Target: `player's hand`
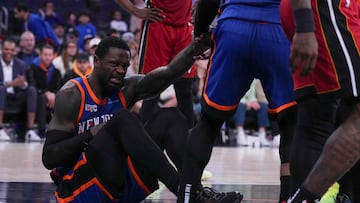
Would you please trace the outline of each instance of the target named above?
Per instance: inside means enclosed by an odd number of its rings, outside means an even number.
[[[292,66],[292,71],[294,72],[299,68],[301,68],[300,75],[303,76],[307,76],[311,74],[315,67],[316,62],[318,54],[318,44],[315,35],[315,33],[311,32],[307,32],[309,33],[295,33],[294,37],[293,37],[290,57],[289,60],[291,68]]]
[[[202,33],[199,37],[195,37],[193,41],[194,47],[194,59],[197,60],[201,60],[208,59],[210,56],[211,52],[211,48],[213,43],[210,36],[210,33],[204,33],[203,35]]]
[[[165,17],[162,10],[158,8],[143,8],[141,9],[137,9],[134,15],[141,19],[150,21],[154,22],[158,22],[163,20]]]

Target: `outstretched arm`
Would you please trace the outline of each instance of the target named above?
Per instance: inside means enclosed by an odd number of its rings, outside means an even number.
[[[311,0],[291,0],[295,21],[296,28],[296,32],[293,38],[292,43],[291,53],[289,58],[290,64],[294,72],[299,68],[301,68],[300,75],[306,76],[310,74],[314,70],[317,58],[318,52],[318,45],[316,40],[315,31],[315,25],[313,16],[313,12],[311,6]]]
[[[116,4],[117,3],[126,10],[132,14],[136,16],[141,19],[146,20],[152,21],[156,22],[161,21],[164,19],[164,15],[162,14],[162,10],[158,8],[138,8],[129,0],[115,0]]]
[[[173,58],[170,63],[166,66],[157,68],[146,75],[140,79],[138,79],[136,83],[132,82],[133,85],[127,85],[127,87],[124,91],[125,96],[130,103],[138,100],[150,98],[159,94],[165,89],[176,79],[182,76],[193,65],[194,61],[194,56],[202,52],[207,49],[210,45],[210,41],[209,37],[205,37],[198,41],[195,41],[190,44]]]
[[[43,149],[42,159],[45,167],[51,169],[58,167],[71,165],[77,160],[80,153],[87,145],[85,144],[92,139],[92,135],[89,133],[78,136],[75,131],[77,118],[81,103],[81,95],[74,83],[68,81],[64,86],[56,95],[55,105],[55,109],[53,117],[49,124],[46,140]]]

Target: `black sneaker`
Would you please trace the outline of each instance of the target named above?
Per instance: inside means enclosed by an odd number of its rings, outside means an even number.
[[[341,193],[340,192],[337,196],[335,203],[351,203],[351,201],[349,197],[345,194]]]
[[[243,197],[244,196],[240,193],[236,192],[220,192],[216,191],[211,188],[207,187],[203,187],[203,189],[200,193],[195,196],[193,203],[239,203],[242,201]]]

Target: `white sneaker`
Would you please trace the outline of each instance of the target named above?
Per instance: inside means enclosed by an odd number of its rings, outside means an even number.
[[[237,134],[237,139],[236,137],[237,141],[237,144],[240,146],[248,146],[247,135],[245,133],[241,133],[241,132]]]
[[[278,135],[280,134],[276,135],[273,137],[273,141],[272,146],[275,147],[279,147],[280,145],[280,135]]]
[[[270,143],[268,139],[267,141],[266,134],[265,132],[261,132],[260,134],[259,132],[260,145],[263,146],[270,146]]]
[[[248,136],[247,139],[248,146],[250,146],[254,148],[254,147],[259,148],[261,146],[260,139],[258,136],[256,136],[250,135],[252,136]]]
[[[28,130],[25,136],[25,140],[30,141],[40,141],[42,140],[36,132],[32,129],[31,129],[29,130]]]
[[[10,138],[6,131],[4,129],[0,129],[0,140],[5,141],[11,140],[10,139]]]
[[[213,175],[212,174],[210,171],[204,170],[202,174],[201,179],[203,181],[205,181],[211,178],[212,178]]]

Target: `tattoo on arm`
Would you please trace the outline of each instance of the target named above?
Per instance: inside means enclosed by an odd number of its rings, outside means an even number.
[[[352,114],[331,136],[328,140],[324,148],[323,152],[315,166],[305,182],[305,187],[318,196],[322,196],[332,184],[336,181],[350,169],[359,160],[360,156],[360,104],[357,104]]]

